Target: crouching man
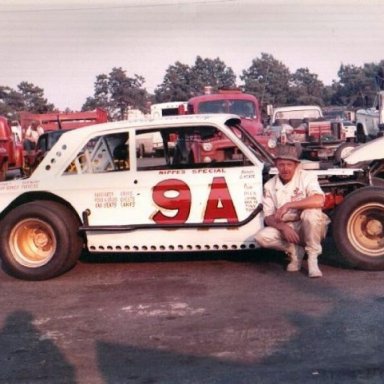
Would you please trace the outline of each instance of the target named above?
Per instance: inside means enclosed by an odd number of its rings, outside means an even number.
[[[318,265],[318,257],[322,251],[321,242],[325,236],[329,219],[321,210],[324,204],[324,193],[321,189],[316,175],[302,169],[297,154],[296,147],[280,145],[277,149],[275,163],[278,173],[264,185],[263,209],[264,213],[265,227],[254,236],[261,247],[277,249],[285,252],[289,256],[290,260],[286,271],[294,272],[300,270],[303,258],[306,252],[308,260],[308,277],[321,277],[322,273]]]

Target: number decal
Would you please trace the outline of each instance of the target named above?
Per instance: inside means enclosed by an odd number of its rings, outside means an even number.
[[[186,223],[190,215],[192,200],[192,196],[190,188],[184,181],[176,179],[171,179],[162,181],[153,187],[152,196],[154,202],[160,209],[156,211],[152,218],[155,223],[160,224],[181,224]],[[205,209],[203,223],[213,223],[217,220],[226,220],[230,223],[238,222],[236,210],[229,192],[228,186],[224,177],[215,177],[212,181],[208,199]],[[172,212],[163,212],[165,211],[174,211]]]
[[[154,214],[153,219],[157,224],[176,224],[185,223],[188,219],[191,207],[191,192],[187,184],[181,180],[173,179],[165,180],[157,184],[153,189],[153,201],[160,207],[166,210],[176,210],[176,214],[169,216],[159,210]],[[173,197],[172,194],[176,194]]]
[[[212,180],[210,195],[208,199],[206,208],[204,216],[204,223],[213,223],[217,219],[226,219],[229,223],[238,222],[237,214],[224,177],[217,177]]]

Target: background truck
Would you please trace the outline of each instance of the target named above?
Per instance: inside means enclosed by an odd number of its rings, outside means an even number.
[[[294,144],[299,147],[302,158],[312,160],[326,160],[335,158],[339,160],[343,150],[354,147],[356,126],[352,122],[339,118],[331,120],[325,119],[322,111],[320,107],[316,105],[304,105],[281,107],[273,108],[270,104],[267,109],[270,118],[269,124],[266,128],[266,132],[271,138],[271,142],[270,146],[276,145],[277,142]],[[343,143],[349,143],[344,146]]]
[[[7,118],[3,116],[0,116],[0,181],[5,181],[8,171],[13,169],[18,170],[22,172],[24,167],[23,146],[18,135],[13,132]]]
[[[23,111],[18,113],[23,133],[28,128],[33,120],[37,120],[42,126],[45,132],[61,129],[67,130],[68,129],[73,129],[95,124],[107,122],[108,120],[108,115],[106,111],[100,108],[98,108],[92,111],[78,112],[55,112],[40,114],[36,114]]]
[[[24,150],[23,169],[23,173],[29,175],[37,165],[44,157],[46,153],[58,139],[62,132],[87,126],[107,122],[108,120],[108,115],[106,111],[100,108],[98,108],[92,111],[78,112],[55,112],[40,114],[36,114],[23,111],[18,113],[23,137],[26,130],[30,125],[32,121],[37,120],[44,129],[44,134],[40,136],[35,149],[27,155]]]
[[[257,140],[262,145],[267,148],[269,137],[265,135],[262,120],[259,100],[253,95],[245,93],[238,89],[222,89],[215,93],[211,93],[211,87],[207,86],[204,90],[204,94],[199,96],[192,97],[187,103],[187,110],[179,109],[181,114],[208,114],[227,113],[239,116],[241,120],[241,124],[249,134]],[[207,135],[207,140],[205,140],[197,147],[195,143],[188,146],[183,142],[175,149],[179,151],[178,155],[182,157],[187,161],[191,161],[195,160],[199,162],[204,158],[207,162],[220,161],[235,156],[236,149],[230,141],[223,137]],[[189,139],[190,138],[186,138],[186,143]]]
[[[377,95],[374,104],[373,108],[360,109],[356,111],[356,136],[358,142],[363,143],[371,139],[381,135],[384,131],[384,91],[380,91]]]

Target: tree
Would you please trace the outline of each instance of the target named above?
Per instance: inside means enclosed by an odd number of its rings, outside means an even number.
[[[213,91],[216,92],[221,88],[234,88],[236,85],[236,76],[233,70],[229,67],[221,60],[217,58],[213,60],[207,58],[203,59],[198,55],[194,65],[191,69],[191,90],[194,96],[202,93],[205,86],[211,86]]]
[[[191,68],[187,65],[178,61],[173,65],[169,66],[166,71],[162,84],[158,85],[155,90],[155,101],[158,102],[181,101],[188,100],[191,96]]]
[[[178,101],[186,101],[191,97],[197,95],[202,94],[205,86],[212,86],[214,92],[221,88],[233,88],[236,84],[236,76],[231,68],[226,66],[224,62],[218,58],[214,59],[204,59],[197,55],[195,63],[192,67],[177,61],[175,64],[168,67],[162,83],[155,90],[155,99],[157,102]]]
[[[24,103],[24,110],[35,113],[44,113],[53,111],[55,108],[53,104],[49,103],[45,97],[44,99],[44,91],[43,89],[28,82],[24,81],[17,86],[19,91],[22,96]]]
[[[308,104],[316,104],[321,106],[324,104],[323,99],[325,95],[325,88],[323,82],[320,81],[317,74],[310,73],[309,68],[298,68],[291,78],[290,91],[288,101],[291,104],[299,104],[303,105]]]
[[[88,97],[82,108],[83,111],[100,107],[107,110],[112,119],[124,119],[127,113],[129,108],[139,109],[144,112],[147,112],[148,96],[146,90],[142,87],[145,81],[144,78],[136,74],[132,78],[127,76],[125,71],[121,67],[117,68],[115,66],[109,74],[110,75],[101,74],[96,77],[96,81],[94,85],[95,92],[93,97]]]
[[[6,116],[11,119],[16,119],[16,111],[24,110],[24,103],[23,96],[18,92],[11,88],[7,86],[0,86],[0,115]]]
[[[243,70],[242,74],[240,78],[244,83],[244,90],[249,93],[253,94],[258,97],[262,105],[264,106],[268,104],[281,105],[286,105],[289,99],[289,84],[291,75],[289,70],[282,62],[277,60],[271,55],[266,53],[262,53],[261,58],[253,60],[251,65],[247,70]]]
[[[332,103],[336,105],[343,105],[357,107],[361,107],[372,106],[376,95],[377,90],[375,84],[375,77],[377,70],[377,66],[373,64],[364,64],[364,67],[360,67],[353,65],[346,65],[342,64],[338,72],[339,82],[334,82],[333,87],[334,93],[332,99]]]

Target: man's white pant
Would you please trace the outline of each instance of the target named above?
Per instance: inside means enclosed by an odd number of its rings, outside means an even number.
[[[321,242],[325,237],[327,231],[327,227],[330,221],[327,215],[324,214],[321,209],[308,209],[301,211],[300,220],[286,223],[291,226],[300,235],[300,246],[304,247],[304,249],[308,256],[316,257],[322,253],[322,249]],[[264,248],[270,248],[282,251],[290,254],[294,253],[295,245],[284,240],[280,231],[273,227],[265,227],[255,234],[255,238],[259,245]]]

